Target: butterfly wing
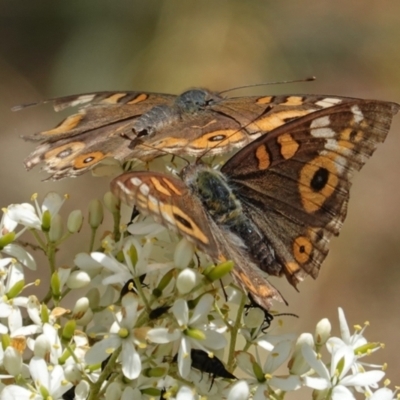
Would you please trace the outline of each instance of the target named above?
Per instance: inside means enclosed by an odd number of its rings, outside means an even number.
[[[194,89],[183,93],[179,96],[164,94],[136,92],[108,92],[90,93],[53,99],[44,102],[52,102],[56,111],[75,106],[80,107],[78,113],[69,116],[54,128],[25,137],[26,140],[42,142],[24,161],[28,170],[41,162],[45,162],[44,170],[51,174],[51,179],[77,176],[85,172],[107,157],[112,157],[120,161],[124,161],[129,158],[137,158],[146,161],[167,153],[197,156],[221,154],[244,146],[258,137],[287,122],[318,110],[331,107],[339,102],[351,101],[351,99],[328,96],[274,96],[223,98],[216,93],[202,89]],[[14,107],[15,110],[36,104]]]
[[[178,122],[167,125],[157,131],[157,134],[152,137],[143,137],[141,141],[131,144],[132,152],[129,157],[148,161],[167,152],[178,155],[189,155],[198,157],[206,155],[216,155],[226,153],[232,150],[241,148],[259,137],[288,122],[319,110],[331,107],[339,103],[353,102],[355,99],[332,96],[298,95],[282,96],[256,96],[229,98],[222,98],[214,101],[190,113],[186,112],[181,114]]]
[[[218,259],[220,255],[218,247],[211,229],[205,212],[200,200],[191,194],[189,190],[183,182],[176,178],[162,173],[142,171],[125,173],[114,179],[111,183],[111,189],[115,196],[131,207],[135,206],[142,214],[153,216],[155,220],[173,231],[178,232],[184,236],[202,250],[203,250],[214,259]]]
[[[145,113],[155,106],[164,104],[171,105],[177,99],[175,95],[140,92],[125,91],[127,92],[99,92],[68,96],[15,107],[12,110],[17,111],[24,108],[48,102],[52,103],[56,112],[71,107],[79,106],[78,113],[69,116],[52,129],[36,133],[30,136],[24,137],[25,140],[55,142],[62,138],[71,137],[106,126],[112,131],[114,123],[137,117]]]
[[[69,116],[53,129],[36,133],[30,136],[24,137],[25,140],[41,142],[37,147],[24,161],[25,165],[28,170],[40,163],[45,162],[45,171],[51,174],[51,179],[60,179],[66,177],[75,177],[85,172],[107,157],[112,157],[123,162],[131,153],[129,146],[135,121],[156,106],[168,106],[174,103],[176,96],[165,94],[134,92],[100,92],[64,97],[42,102],[52,102],[56,112],[75,105],[80,107],[78,113]],[[18,110],[35,104],[14,107],[14,110]]]
[[[125,173],[111,181],[111,191],[126,204],[136,207],[142,214],[153,216],[155,220],[172,230],[181,234],[212,258],[216,262],[228,259],[234,260],[235,267],[232,273],[236,284],[246,292],[250,292],[257,303],[266,309],[271,309],[272,300],[284,301],[279,292],[267,281],[266,276],[254,263],[250,261],[248,256],[238,244],[236,238],[228,232],[223,232],[205,210],[203,205],[199,198],[193,195],[187,186],[180,180],[162,173],[137,171]]]
[[[221,170],[227,177],[236,194],[242,203],[244,211],[254,222],[275,251],[275,262],[267,272],[273,274],[284,274],[294,286],[307,274],[316,278],[321,264],[328,252],[328,245],[330,237],[338,234],[346,215],[352,175],[358,170],[372,154],[379,143],[384,141],[389,130],[392,118],[399,109],[399,105],[393,103],[363,100],[354,100],[312,113],[278,128],[253,142],[230,159]]]

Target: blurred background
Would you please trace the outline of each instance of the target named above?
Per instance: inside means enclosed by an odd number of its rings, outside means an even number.
[[[109,178],[93,178],[89,173],[78,178],[52,182],[41,182],[47,175],[38,168],[27,173],[22,160],[34,149],[34,144],[24,142],[19,136],[51,128],[63,118],[46,105],[14,113],[9,110],[15,105],[76,93],[106,90],[140,90],[178,94],[187,88],[199,86],[220,90],[242,85],[317,76],[316,82],[270,86],[243,90],[232,95],[299,93],[330,94],[400,102],[400,2],[360,0],[281,2],[261,0],[185,0],[107,1],[103,0],[22,2],[2,0],[0,6],[0,206],[29,201],[31,193],[38,192],[41,198],[49,191],[71,194],[64,211],[87,207],[90,198],[101,198],[108,187]],[[389,137],[354,181],[347,220],[339,238],[332,240],[330,252],[317,281],[305,280],[297,294],[286,282],[280,282],[280,288],[291,305],[285,311],[299,314],[299,320],[288,318],[283,321],[298,332],[313,331],[316,323],[323,317],[329,317],[338,335],[337,306],[343,307],[351,327],[368,320],[371,324],[366,333],[368,340],[385,342],[387,348],[366,361],[388,364],[387,376],[395,384],[400,385],[400,359],[398,354],[400,323],[400,116],[396,116]],[[60,264],[72,265],[71,254],[80,249],[81,243],[71,243],[71,253],[58,255]]]

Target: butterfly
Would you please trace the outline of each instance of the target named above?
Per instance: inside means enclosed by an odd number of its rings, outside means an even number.
[[[111,181],[111,191],[126,204],[136,207],[143,214],[153,216],[156,221],[181,234],[216,261],[231,259],[236,263],[232,273],[235,282],[263,308],[269,311],[273,300],[285,301],[280,293],[268,280],[268,276],[285,276],[294,287],[308,275],[316,279],[322,262],[328,254],[328,244],[332,235],[338,235],[346,216],[352,176],[372,154],[379,143],[385,140],[393,117],[399,110],[399,104],[374,100],[346,99],[335,105],[318,110],[281,125],[251,142],[229,159],[218,172],[200,161],[187,166],[181,171],[180,178],[157,172],[141,171],[125,173]]]
[[[339,103],[353,102],[355,99],[316,95],[257,96],[224,98],[220,93],[202,89],[192,89],[178,95],[138,92],[104,92],[75,95],[44,101],[53,103],[54,109],[59,111],[69,107],[79,106],[78,112],[67,117],[55,128],[24,137],[25,140],[38,141],[39,145],[26,159],[24,163],[28,170],[40,163],[45,163],[44,170],[50,174],[50,178],[55,180],[67,177],[75,177],[91,169],[106,158],[114,158],[122,162],[131,159],[137,159],[147,162],[159,156],[167,154],[201,156],[207,151],[207,155],[212,156],[239,149],[259,137],[288,122],[319,110],[329,108]],[[19,110],[39,103],[16,106],[12,110]]]

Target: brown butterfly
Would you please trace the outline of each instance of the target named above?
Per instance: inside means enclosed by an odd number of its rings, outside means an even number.
[[[372,154],[379,143],[385,140],[393,117],[399,110],[399,104],[372,100],[346,99],[340,101],[336,100],[339,104],[324,108],[283,124],[249,144],[228,160],[220,172],[197,162],[182,169],[181,179],[160,173],[146,171],[125,173],[112,181],[111,186],[113,193],[129,206],[136,206],[144,215],[151,215],[159,222],[183,235],[214,260],[232,259],[235,263],[233,277],[237,284],[250,293],[256,302],[266,309],[270,308],[272,299],[283,300],[280,294],[265,278],[269,275],[279,276],[284,275],[294,287],[307,275],[317,278],[321,264],[328,253],[328,244],[332,235],[338,235],[346,215],[352,176]]]
[[[25,161],[25,166],[30,169],[41,162],[45,163],[45,171],[51,174],[50,179],[58,179],[77,176],[92,168],[106,158],[112,157],[120,161],[136,158],[146,162],[166,153],[199,156],[206,151],[210,156],[241,148],[262,135],[292,120],[339,103],[353,103],[354,99],[331,96],[301,95],[277,96],[258,96],[225,98],[220,94],[203,89],[191,89],[178,96],[165,94],[136,92],[102,92],[63,97],[46,101],[53,103],[56,111],[75,106],[80,106],[78,113],[69,116],[56,127],[50,130],[40,132],[24,138],[28,140],[41,142]],[[15,111],[34,104],[14,107]]]

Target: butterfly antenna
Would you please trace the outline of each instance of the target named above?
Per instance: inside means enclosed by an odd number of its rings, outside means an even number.
[[[277,314],[273,314],[274,317],[283,316],[291,316],[297,318],[299,318],[299,316],[293,313],[279,313]]]
[[[285,84],[294,83],[307,82],[316,80],[316,76],[314,76],[306,78],[293,80],[280,81],[255,84],[245,85],[232,88],[219,92],[218,95],[219,95],[233,91],[238,90],[254,87],[266,86],[270,85]]]

